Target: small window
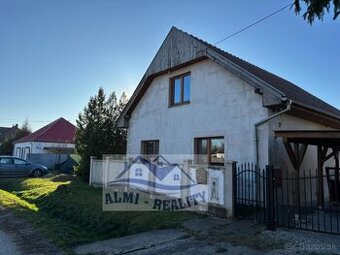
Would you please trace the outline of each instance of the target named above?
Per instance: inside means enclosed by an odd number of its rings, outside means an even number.
[[[135,176],[140,177],[141,177],[143,173],[141,168],[137,168],[136,170],[135,168]]]
[[[21,155],[21,147],[17,147],[16,152],[16,157],[19,157],[20,159]]]
[[[223,165],[224,163],[225,156],[224,151],[224,138],[222,137],[212,137],[210,138],[196,138],[195,141],[195,146],[196,160],[197,164],[208,165]]]
[[[180,179],[179,174],[174,174],[173,178],[174,180],[175,181],[179,181]]]
[[[169,105],[172,106],[186,104],[190,103],[190,99],[191,81],[190,73],[186,73],[172,78],[170,80],[170,86],[169,101]]]
[[[30,153],[30,147],[25,147],[23,159],[25,159],[25,161]]]
[[[159,140],[149,140],[147,141],[142,141],[141,148],[141,153],[146,157],[151,158],[155,158],[159,153]]]
[[[26,161],[21,159],[17,159],[15,158],[13,159],[14,163],[14,164],[19,165],[26,164]]]

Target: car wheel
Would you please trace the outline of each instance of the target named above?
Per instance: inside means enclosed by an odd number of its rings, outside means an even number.
[[[34,170],[33,170],[31,175],[33,175],[31,176],[36,178],[41,176],[42,174],[41,170],[40,169],[36,169]]]

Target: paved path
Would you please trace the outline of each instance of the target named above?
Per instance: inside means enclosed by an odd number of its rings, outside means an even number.
[[[58,248],[49,242],[45,235],[38,231],[28,222],[20,217],[19,217],[12,212],[1,207],[0,208],[0,255],[20,255],[18,254],[27,255],[59,255],[64,254]]]
[[[180,255],[193,254],[197,255],[214,254],[219,254],[238,255],[242,254],[261,255],[273,255],[330,254],[340,254],[340,237],[301,231],[279,230],[275,232],[265,231],[264,226],[253,222],[241,221],[232,222],[228,220],[212,217],[208,217],[203,219],[196,219],[190,220],[184,223],[184,229],[180,229],[160,230],[127,236],[75,247],[74,252],[79,255],[91,254],[110,255],[116,254],[143,255],[151,254],[156,255],[167,254]]]
[[[5,232],[1,231],[0,232],[0,255],[18,255],[22,254],[20,253],[16,244],[13,239],[13,236]]]

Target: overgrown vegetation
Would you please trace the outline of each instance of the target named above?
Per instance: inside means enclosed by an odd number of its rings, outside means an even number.
[[[76,170],[77,175],[86,181],[89,179],[90,156],[95,156],[100,159],[103,154],[126,154],[126,130],[117,128],[117,120],[127,102],[127,98],[124,92],[118,101],[115,92],[112,92],[107,99],[103,88],[100,87],[97,94],[89,99],[88,105],[84,108],[83,112],[79,114],[77,122],[77,127],[75,140],[77,153],[81,156],[80,164]]]
[[[64,249],[68,250],[74,246],[79,244],[137,233],[157,229],[178,227],[186,219],[199,216],[193,213],[183,212],[102,212],[102,193],[101,189],[91,187],[77,178],[62,175],[56,177],[32,179],[0,179],[0,205],[14,209],[17,213],[26,218],[42,229],[53,242]]]

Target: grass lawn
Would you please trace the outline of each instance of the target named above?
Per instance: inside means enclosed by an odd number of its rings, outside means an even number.
[[[11,208],[21,216],[26,218],[41,229],[55,244],[69,252],[74,245],[137,233],[157,229],[179,227],[181,223],[187,219],[195,217],[203,217],[197,214],[188,212],[102,212],[102,191],[98,188],[89,187],[88,184],[76,178],[62,175],[47,178],[27,179],[0,179],[0,205]]]

